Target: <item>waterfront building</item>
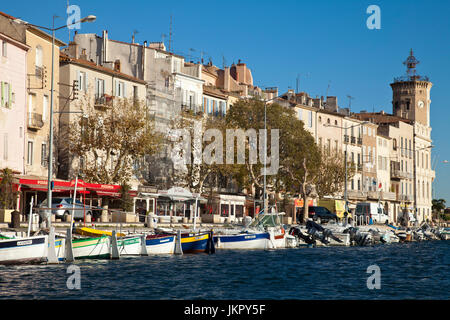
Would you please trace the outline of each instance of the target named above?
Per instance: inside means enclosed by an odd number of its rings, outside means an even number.
[[[14,18],[5,14],[0,12],[0,122],[0,169],[5,168],[10,168],[16,173],[24,174],[25,168],[25,146],[27,106],[26,102],[27,92],[27,52],[31,49],[26,44],[26,31],[24,27],[11,21]]]
[[[393,92],[393,115],[382,113],[361,113],[354,115],[360,119],[371,121],[378,124],[380,133],[392,138],[392,149],[397,152],[398,159],[391,156],[391,178],[393,182],[392,186],[396,193],[400,195],[401,211],[411,211],[419,223],[427,220],[431,221],[432,183],[436,175],[431,165],[431,150],[432,146],[430,116],[430,106],[431,102],[430,95],[432,84],[427,77],[420,76],[416,72],[416,67],[418,63],[411,50],[410,54],[404,64],[407,66],[407,72],[405,76],[395,78],[391,85]]]
[[[108,68],[100,66],[93,62],[87,60],[83,52],[78,52],[78,44],[72,43],[69,46],[72,57],[62,53],[59,60],[60,68],[59,81],[61,86],[59,96],[60,103],[59,126],[59,131],[60,141],[65,141],[68,134],[68,128],[84,114],[88,114],[94,111],[101,113],[111,109],[119,103],[118,99],[126,99],[131,102],[144,103],[146,92],[146,83],[142,80],[136,78]],[[64,179],[74,179],[76,175],[83,171],[83,163],[86,163],[87,159],[74,157],[70,153],[69,146],[64,143],[60,143],[58,149],[59,157],[59,164],[58,177]]]

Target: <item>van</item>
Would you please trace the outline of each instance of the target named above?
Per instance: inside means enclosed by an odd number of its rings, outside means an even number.
[[[384,223],[389,222],[389,217],[386,213],[383,207],[378,203],[358,203],[356,207],[356,211],[355,213],[357,217],[364,216],[365,218],[368,217],[372,219],[373,223]]]
[[[345,208],[345,201],[343,200],[326,199],[323,199],[319,200],[318,205],[326,208],[330,211],[336,214],[339,219],[342,220],[346,217],[344,216]],[[348,212],[348,219],[352,219],[352,216],[350,212]]]

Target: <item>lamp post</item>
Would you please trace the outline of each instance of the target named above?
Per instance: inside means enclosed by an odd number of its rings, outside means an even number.
[[[347,187],[348,173],[347,156],[348,144],[346,141],[345,146],[344,156],[345,168],[345,177],[344,192],[345,210],[348,211],[348,196]],[[343,127],[344,126],[339,126],[328,124],[324,124],[325,127],[335,127],[337,128],[344,129],[344,141],[346,136],[347,137],[348,137],[347,132],[347,130],[352,128],[355,127],[361,126],[366,124],[370,122],[367,121],[363,122],[355,125]]]
[[[51,89],[50,110],[49,117],[50,117],[49,140],[48,168],[47,195],[47,203],[50,209],[52,206],[52,184],[51,186],[53,159],[53,113],[54,79],[54,57],[55,35],[55,31],[74,25],[80,23],[89,22],[93,22],[96,20],[96,16],[90,15],[82,19],[71,24],[69,24],[56,28],[54,27],[55,23],[55,16],[53,16],[53,21],[52,28],[45,27],[25,22],[19,22],[26,25],[43,29],[47,30],[52,32],[52,55],[51,78]],[[50,227],[51,223],[51,209],[47,216],[47,227]]]
[[[285,95],[283,94],[284,95],[277,96],[267,100],[265,98],[264,103],[264,133],[265,137],[264,142],[264,184],[263,197],[264,213],[267,213],[268,205],[268,199],[266,199],[266,172],[267,152],[267,103],[283,96]]]

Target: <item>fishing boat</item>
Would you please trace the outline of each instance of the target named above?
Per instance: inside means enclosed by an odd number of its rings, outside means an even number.
[[[0,240],[0,264],[21,264],[40,263],[47,262],[48,250],[48,238],[47,234],[42,236],[36,236],[15,238],[11,238],[3,236]]]
[[[61,238],[57,238],[59,239],[55,239],[55,250],[58,261],[64,261],[65,257],[65,239]]]
[[[206,252],[208,240],[210,239],[210,233],[206,232],[207,233],[182,233],[181,236],[181,244],[182,252],[185,253],[201,253]]]
[[[259,232],[251,233],[247,231],[235,234],[224,234],[216,235],[213,237],[215,245],[217,249],[230,249],[234,250],[249,249],[264,249],[268,248],[270,239],[270,234],[267,232]]]
[[[134,256],[141,255],[142,253],[142,249],[141,236],[139,235],[131,235],[133,236],[129,236],[122,238],[117,239],[118,248],[120,256]]]
[[[175,249],[175,242],[176,236],[174,235],[147,235],[145,240],[146,242],[146,247],[148,255],[153,254],[173,254]]]
[[[112,236],[112,232],[110,231],[106,231],[92,228],[84,227],[77,227],[79,228],[75,228],[74,233],[77,234],[86,236],[91,237]],[[121,233],[117,233],[117,236],[120,237],[125,237],[125,234]]]
[[[99,237],[91,238],[72,239],[73,257],[76,259],[109,259],[111,256],[111,239],[107,236],[103,236]]]

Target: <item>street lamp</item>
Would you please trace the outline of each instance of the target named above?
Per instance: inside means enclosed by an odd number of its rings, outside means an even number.
[[[279,98],[285,96],[285,94],[279,96],[277,96],[267,100],[265,98],[264,103],[264,132],[265,136],[264,143],[264,186],[263,195],[264,207],[263,212],[267,214],[268,200],[267,198],[266,200],[266,172],[267,152],[267,119],[266,115],[267,107],[267,103],[271,101]]]
[[[48,188],[47,203],[52,209],[52,190],[51,181],[52,177],[53,155],[53,104],[54,82],[54,57],[55,35],[55,31],[74,25],[80,23],[89,22],[93,22],[96,20],[96,16],[92,15],[89,15],[84,18],[71,24],[69,24],[56,28],[54,27],[55,21],[55,16],[53,16],[53,21],[52,28],[45,27],[33,24],[19,20],[16,21],[25,25],[39,28],[47,30],[52,32],[52,55],[51,78],[51,92],[50,111],[49,118],[50,116],[49,143],[49,149],[48,172]],[[50,227],[51,224],[51,208],[50,211],[47,216],[47,227]]]
[[[344,159],[345,165],[345,175],[344,194],[345,208],[347,212],[348,210],[348,203],[347,184],[348,176],[347,153],[348,143],[345,143]],[[345,129],[344,136],[348,136],[347,133],[347,129],[352,129],[350,128],[361,126],[369,123],[368,121],[364,121],[364,122],[354,125],[346,127],[328,124],[324,124],[325,127],[334,127],[342,129]]]

